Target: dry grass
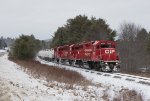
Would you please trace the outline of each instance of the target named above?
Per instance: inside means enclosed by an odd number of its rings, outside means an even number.
[[[120,91],[120,95],[117,97],[112,100],[114,101],[144,101],[141,95],[139,94],[134,90],[123,89]]]
[[[57,68],[53,66],[49,66],[44,64],[41,64],[41,63],[34,60],[20,60],[12,58],[10,58],[8,59],[16,63],[21,66],[21,70],[22,69],[30,75],[31,75],[36,78],[46,78],[47,81],[55,81],[63,83],[72,84],[78,84],[76,85],[86,86],[92,84],[91,82],[85,79],[82,75],[77,72],[69,70],[67,70],[63,68]]]

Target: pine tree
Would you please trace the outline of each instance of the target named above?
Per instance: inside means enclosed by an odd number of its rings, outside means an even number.
[[[66,44],[70,44],[79,43],[85,41],[87,41],[102,40],[100,39],[105,40],[114,40],[114,38],[116,35],[116,31],[112,30],[109,26],[104,19],[97,19],[94,17],[93,17],[90,19],[88,19],[88,17],[84,15],[82,16],[83,15],[80,15],[76,16],[76,17],[72,19],[68,19],[66,24],[62,27],[59,27],[55,33],[55,35],[52,41],[52,45],[53,47],[58,46],[60,46]]]
[[[38,46],[39,48],[39,41],[35,39],[33,35],[29,36],[25,35],[20,36],[17,40],[16,38],[16,40],[13,47],[13,51],[12,55],[16,58],[23,59],[29,59],[34,58],[36,54],[39,49]]]

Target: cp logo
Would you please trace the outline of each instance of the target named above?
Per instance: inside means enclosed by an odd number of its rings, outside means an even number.
[[[111,54],[115,52],[115,50],[105,50],[106,55],[107,54]]]

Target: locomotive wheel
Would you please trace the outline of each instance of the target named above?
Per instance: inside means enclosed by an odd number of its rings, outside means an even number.
[[[73,60],[69,60],[69,65],[73,65]]]
[[[100,65],[99,62],[96,62],[94,65],[94,69],[97,71],[101,70],[100,69]]]
[[[114,65],[113,64],[109,64],[110,70],[107,72],[112,72],[114,68]]]
[[[61,63],[64,64],[66,64],[66,60],[65,59],[61,59]]]
[[[82,60],[80,60],[79,63],[79,67],[82,68],[84,67]]]
[[[101,67],[101,71],[104,72],[112,72],[113,70],[114,69],[107,70],[105,65],[104,65]]]
[[[103,65],[101,68],[102,73],[103,72],[106,72],[106,67]]]
[[[94,67],[94,63],[92,61],[88,61],[88,65],[90,69],[93,69]]]
[[[56,59],[56,62],[59,63],[59,59]]]
[[[76,61],[74,59],[72,62],[72,66],[76,67],[75,66]]]
[[[115,69],[114,71],[117,72],[121,71],[120,70],[120,65],[118,65]]]
[[[83,63],[82,60],[76,60],[76,65],[80,66],[78,67],[81,68],[83,67]]]
[[[113,69],[111,69],[107,72],[113,72]]]

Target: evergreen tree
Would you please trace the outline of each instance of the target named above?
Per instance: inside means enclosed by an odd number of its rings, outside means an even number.
[[[150,54],[150,31],[147,38],[147,47],[146,47],[149,54]]]
[[[39,49],[38,46],[39,48],[39,41],[36,39],[35,39],[33,35],[29,36],[25,35],[20,36],[17,40],[16,38],[16,40],[13,47],[13,54],[12,54],[15,58],[24,59],[29,59],[34,58],[34,57]]]
[[[2,49],[6,47],[7,47],[7,43],[6,45],[4,38],[2,36],[0,39],[0,49]]]
[[[97,19],[94,17],[93,17],[90,19],[88,19],[88,17],[84,15],[79,15],[72,19],[68,19],[66,24],[62,27],[59,27],[55,33],[55,35],[52,41],[52,46],[55,47],[53,46],[58,46],[66,44],[72,44],[81,42],[86,41],[91,41],[104,39],[102,40],[114,40],[115,34],[116,36],[116,31],[114,31],[111,29],[110,29],[108,24],[106,24],[106,21],[102,19]]]

